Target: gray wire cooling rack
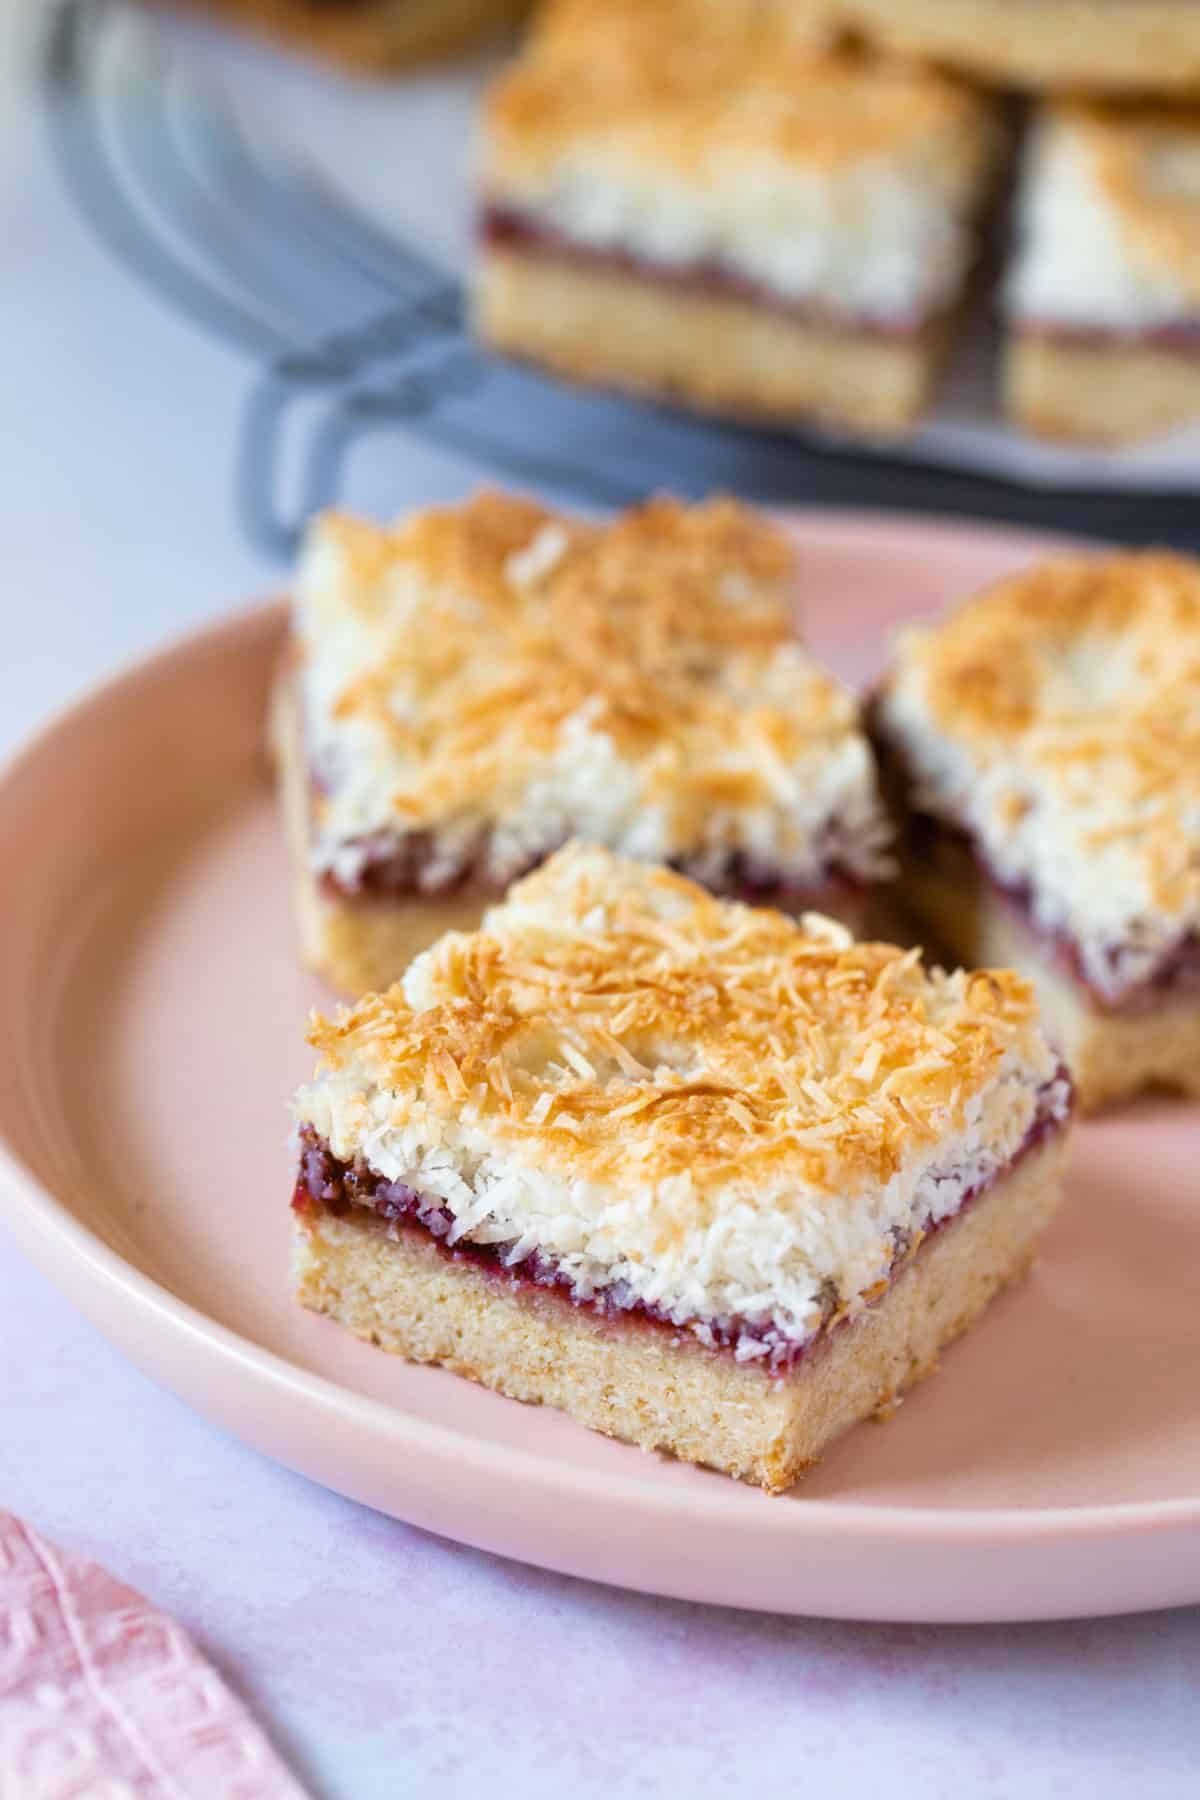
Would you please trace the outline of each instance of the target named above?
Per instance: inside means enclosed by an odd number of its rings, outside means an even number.
[[[352,211],[302,164],[265,158],[221,94],[187,54],[186,40],[140,16],[132,64],[115,84],[105,71],[116,31],[130,23],[130,0],[62,0],[48,16],[39,67],[48,125],[61,173],[88,224],[131,271],[199,327],[241,348],[254,365],[234,463],[239,516],[253,542],[277,556],[289,556],[310,512],[338,498],[348,452],[360,438],[383,431],[404,431],[467,458],[485,472],[549,486],[588,505],[620,504],[659,486],[694,495],[718,488],[764,503],[846,505],[954,512],[1129,540],[1153,540],[1200,548],[1200,496],[1032,489],[988,476],[807,442],[794,435],[702,421],[645,403],[572,389],[490,356],[470,341],[460,284],[408,244]],[[300,470],[298,499],[284,504],[284,471]]]

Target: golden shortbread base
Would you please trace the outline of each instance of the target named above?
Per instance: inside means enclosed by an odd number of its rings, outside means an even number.
[[[1189,354],[1160,345],[1115,342],[1102,346],[1072,343],[1019,333],[1010,341],[1005,366],[1006,405],[1010,416],[1023,430],[1048,439],[1101,445],[1131,443],[1160,434],[1200,416],[1200,354]]]
[[[814,420],[873,436],[892,436],[912,426],[926,406],[949,332],[943,317],[914,334],[895,337],[790,317],[748,300],[673,287],[617,270],[590,267],[553,254],[484,246],[477,273],[473,313],[478,334],[496,349],[538,363],[571,380],[640,392],[711,413],[784,423]]]
[[[1176,94],[1200,91],[1200,17],[1192,0],[1059,0],[798,0],[783,2],[811,18],[854,29],[879,46],[901,54],[944,63],[996,84],[1057,91],[1071,89]]]
[[[1091,1113],[1155,1086],[1200,1096],[1200,995],[1169,999],[1150,1011],[1108,1011],[1094,1004],[1086,989],[1047,961],[1039,940],[979,873],[972,858],[965,853],[954,857],[954,869],[917,858],[907,860],[901,890],[906,907],[932,938],[932,945],[967,967],[1014,967],[1034,982],[1047,1035],[1062,1053],[1073,1075],[1080,1110]]]
[[[823,1346],[781,1379],[700,1344],[692,1335],[602,1316],[544,1288],[517,1286],[444,1254],[419,1226],[391,1229],[362,1211],[339,1217],[323,1213],[298,1218],[294,1254],[295,1290],[302,1305],[338,1320],[359,1337],[418,1363],[435,1363],[515,1399],[557,1407],[604,1434],[718,1469],[776,1493],[789,1487],[831,1441],[859,1420],[886,1412],[905,1389],[934,1370],[941,1350],[970,1326],[997,1292],[1028,1269],[1039,1236],[1059,1204],[1065,1132],[1028,1154],[956,1220],[922,1244],[879,1301],[855,1322],[835,1329]]]
[[[308,0],[188,0],[189,4],[348,69],[361,72],[384,72],[445,57],[517,23],[529,9],[530,0],[362,0],[358,5],[340,7],[316,4]]]

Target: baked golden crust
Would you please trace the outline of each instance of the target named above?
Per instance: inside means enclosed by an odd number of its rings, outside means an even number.
[[[540,53],[581,64],[599,58],[612,63],[632,65],[645,58],[642,53],[657,50],[657,62],[664,64],[679,55],[708,54],[704,45],[721,44],[736,54],[740,47],[759,45],[823,45],[833,40],[834,32],[803,19],[804,8],[793,0],[543,0],[532,19],[526,45]]]
[[[927,974],[917,952],[853,942],[841,928],[810,914],[800,925],[778,913],[718,901],[681,876],[580,847],[568,847],[515,887],[475,935],[450,935],[412,967],[404,985],[312,1025],[311,1041],[333,1073],[394,1096],[390,1123],[470,1120],[495,1147],[512,1146],[525,1164],[630,1191],[658,1185],[663,1250],[732,1174],[743,1184],[788,1178],[807,1189],[839,1194],[886,1182],[912,1151],[963,1129],[970,1107],[1012,1052],[1045,1081],[1055,1068],[1039,1034],[1031,987],[1011,972]],[[688,1176],[675,1218],[661,1185],[677,1172]]]
[[[943,64],[991,84],[1049,91],[1192,94],[1200,90],[1200,18],[1193,0],[772,0],[811,31],[849,28],[883,51]]]
[[[1123,848],[1145,878],[1153,903],[1165,913],[1184,913],[1200,896],[1200,561],[1165,550],[1057,559],[1009,579],[964,606],[938,627],[908,635],[899,658],[900,679],[917,677],[933,728],[967,746],[981,768],[1017,760],[1057,794],[1103,814],[1092,821],[1083,849]],[[1029,794],[1015,780],[1011,800],[1015,827],[1030,805]]]
[[[528,11],[531,0],[363,0],[353,5],[322,4],[320,0],[185,0],[193,9],[206,11],[354,71],[386,71],[443,57],[516,23]]]
[[[995,147],[991,111],[978,95],[951,79],[912,66],[871,64],[849,55],[815,50],[778,7],[714,8],[692,0],[561,0],[545,12],[526,52],[492,87],[485,105],[486,185],[555,161],[568,148],[599,133],[621,142],[627,158],[651,169],[695,170],[715,158],[770,158],[819,171],[882,156],[919,168],[937,186],[971,194]]]
[[[1200,418],[1200,345],[1196,351],[1116,336],[1077,342],[1017,328],[1011,331],[1005,355],[1005,401],[1009,415],[1022,429],[1051,440],[1098,445],[1134,443]]]
[[[412,1228],[391,1233],[360,1208],[341,1218],[320,1211],[298,1218],[293,1263],[296,1298],[384,1350],[445,1368],[520,1400],[559,1407],[595,1430],[783,1491],[846,1429],[869,1415],[889,1418],[902,1392],[937,1369],[941,1352],[971,1325],[998,1291],[1023,1275],[1061,1198],[1062,1134],[1024,1157],[946,1228],[926,1240],[854,1325],[831,1332],[819,1349],[779,1380],[765,1367],[705,1348],[692,1334],[623,1326],[532,1282],[513,1289],[440,1252],[431,1234]]]

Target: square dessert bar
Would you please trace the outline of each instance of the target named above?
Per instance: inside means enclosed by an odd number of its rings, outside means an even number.
[[[186,4],[348,68],[364,72],[385,71],[445,56],[513,25],[528,11],[530,0],[185,0]]]
[[[912,809],[901,894],[955,956],[1002,960],[1035,977],[1048,1030],[1068,1059],[1084,1107],[1095,1107],[1155,1084],[1200,1094],[1200,562],[1162,551],[1054,560],[1003,582],[936,625],[907,633],[877,705],[875,723],[883,760]]]
[[[1034,90],[1186,94],[1200,90],[1200,18],[1193,0],[767,0],[813,25],[848,28],[877,48],[954,68],[988,83]]]
[[[996,155],[997,136],[987,103],[946,77],[909,67],[879,66],[807,47],[778,7],[703,6],[689,0],[558,0],[520,60],[496,82],[485,104],[481,167],[482,215],[474,310],[478,332],[490,345],[580,380],[647,392],[705,410],[785,422],[818,419],[872,434],[895,433],[913,422],[924,406],[973,253],[974,220]]]
[[[1200,111],[1106,106],[1071,102],[1046,106],[1033,128],[1022,180],[1017,253],[1007,286],[1008,349],[1006,382],[1008,410],[1022,427],[1049,437],[1111,443],[1135,440],[1200,417]],[[1200,10],[1192,8],[1200,36]]]
[[[391,530],[333,514],[315,524],[298,571],[295,647],[277,690],[273,731],[294,852],[300,925],[306,959],[348,994],[386,985],[446,928],[472,929],[505,888],[573,835],[680,867],[713,888],[799,909],[813,905],[858,918],[871,881],[888,872],[887,827],[869,747],[850,696],[818,667],[796,640],[794,549],[768,521],[726,499],[694,506],[658,499],[600,525],[570,518],[521,499],[485,493],[460,506],[418,514]]]
[[[1039,1028],[1031,986],[1012,973],[925,973],[916,952],[854,941],[839,924],[718,900],[688,879],[590,847],[569,845],[512,890],[475,935],[450,934],[413,964],[401,984],[313,1027],[324,1067],[295,1103],[302,1142],[295,1205],[295,1283],[299,1300],[375,1344],[419,1362],[437,1363],[505,1394],[562,1408],[593,1428],[781,1491],[845,1428],[890,1404],[1031,1260],[1036,1239],[1056,1207],[1071,1087]]]

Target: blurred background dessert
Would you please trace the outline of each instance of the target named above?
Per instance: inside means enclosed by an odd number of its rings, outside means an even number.
[[[486,342],[577,380],[608,382],[721,413],[793,423],[819,419],[870,437],[905,431],[926,408],[978,247],[984,201],[1006,156],[997,93],[941,72],[938,60],[997,84],[1187,89],[1197,17],[1195,8],[1093,4],[828,7],[776,0],[547,0],[522,54],[491,88],[484,107],[480,161],[482,243],[475,287],[475,323]],[[1043,101],[1026,133],[1007,298],[1009,348],[1003,385],[1010,419],[1028,433],[1100,444],[1146,439],[1200,413],[1200,113],[1075,99]],[[855,27],[859,49],[844,48],[845,27]]]
[[[945,64],[990,85],[1042,92],[1095,90],[1108,93],[1195,93],[1200,86],[1200,16],[1191,0],[775,0],[784,12],[804,17],[813,33],[855,33],[883,50]]]
[[[717,412],[791,423],[817,418],[870,435],[902,432],[927,403],[976,250],[975,228],[1002,138],[986,98],[932,71],[811,49],[796,41],[778,8],[698,8],[694,0],[567,1],[549,9],[529,48],[492,87],[485,106],[480,161],[482,243],[475,287],[475,322],[484,341],[576,379],[609,382]]]
[[[190,0],[190,4],[219,17],[351,69],[374,72],[391,71],[453,54],[512,26],[529,10],[530,0]]]
[[[1140,538],[1194,541],[1184,501],[1200,479],[1199,86],[1187,72],[1194,8],[1147,0],[1075,0],[998,8],[986,1],[888,8],[798,0],[542,0],[64,0],[54,11],[47,77],[63,167],[89,221],[152,288],[254,361],[238,463],[239,509],[255,540],[290,556],[310,513],[338,498],[372,511],[372,493],[342,490],[362,444],[381,460],[388,433],[426,440],[481,474],[541,483],[564,502],[611,505],[664,486],[696,496],[720,488],[766,504],[801,499],[960,510]]]
[[[1050,436],[1116,443],[1144,438],[1200,414],[1200,110],[1071,101],[1046,103],[1035,116],[1022,177],[1014,263],[1007,291],[1009,338],[1006,385],[1010,415],[1023,428]]]

